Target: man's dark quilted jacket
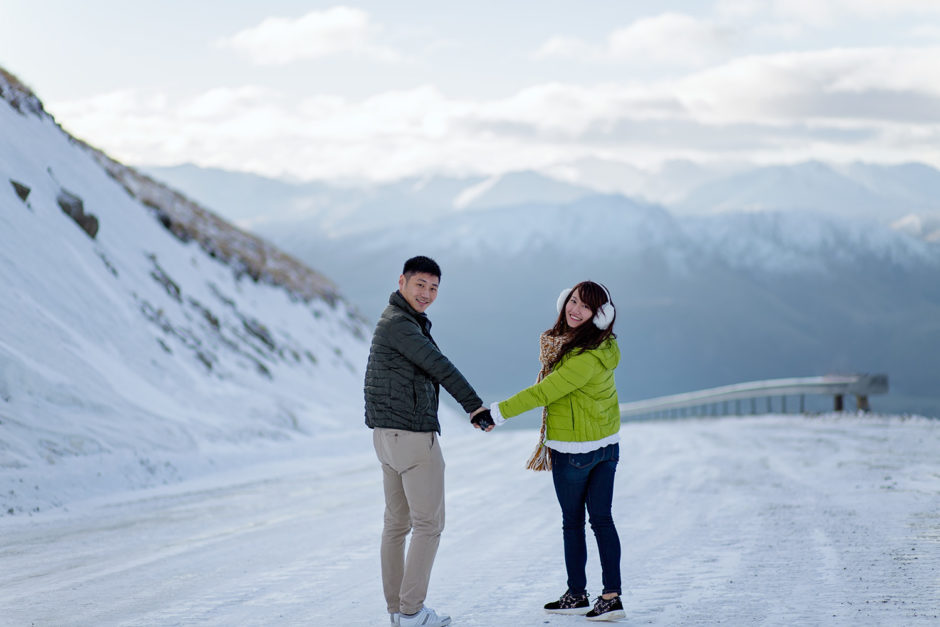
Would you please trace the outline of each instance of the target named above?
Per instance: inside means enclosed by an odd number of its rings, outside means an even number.
[[[482,406],[482,401],[457,368],[443,355],[430,335],[431,322],[425,314],[416,312],[397,290],[390,296],[389,304],[381,316],[375,330],[365,375],[365,423],[370,427],[392,428],[420,432],[440,431],[438,416],[439,384],[443,386],[460,404],[466,412],[470,413]]]

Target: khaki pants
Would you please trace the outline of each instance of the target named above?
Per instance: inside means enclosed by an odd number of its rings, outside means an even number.
[[[384,592],[389,612],[416,613],[422,608],[426,597],[431,571],[444,525],[444,461],[435,432],[416,432],[394,429],[374,428],[373,440],[377,456],[382,465],[386,506],[381,546],[381,563]],[[406,557],[405,552],[405,539],[410,530],[412,534]]]

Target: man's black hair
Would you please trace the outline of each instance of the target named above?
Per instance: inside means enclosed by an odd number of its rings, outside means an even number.
[[[408,278],[416,273],[426,273],[435,276],[439,279],[441,278],[441,270],[438,264],[431,258],[424,256],[415,256],[406,261],[403,268],[402,274]]]

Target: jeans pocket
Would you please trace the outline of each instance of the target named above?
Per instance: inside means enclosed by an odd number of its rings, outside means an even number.
[[[596,450],[585,453],[573,453],[568,455],[568,461],[571,466],[578,469],[583,469],[595,464],[598,459],[599,451]]]

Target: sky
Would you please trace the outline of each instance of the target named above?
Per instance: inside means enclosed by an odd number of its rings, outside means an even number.
[[[573,163],[623,163],[653,172],[668,160],[684,159],[702,163],[792,163],[804,161],[895,163],[918,161],[940,167],[940,3],[933,0],[740,0],[635,2],[544,0],[449,2],[402,0],[396,2],[202,1],[146,3],[0,0],[0,65],[31,87],[65,129],[130,165],[196,164],[295,179],[378,181],[433,174],[486,175],[529,169],[544,171]]]

